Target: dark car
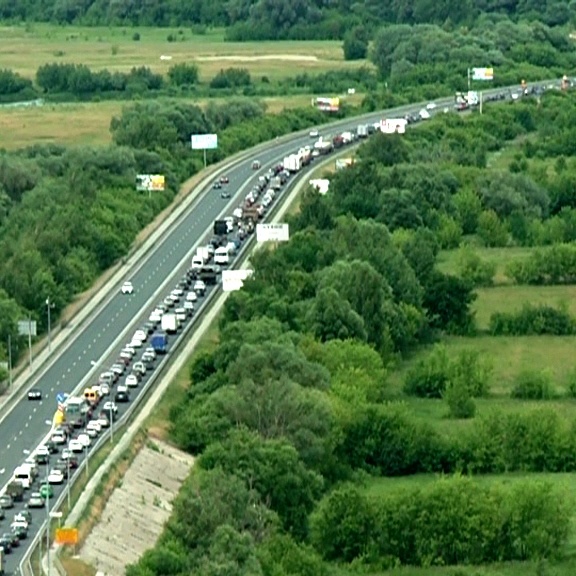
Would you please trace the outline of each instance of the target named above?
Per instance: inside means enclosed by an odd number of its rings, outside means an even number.
[[[47,454],[36,454],[35,459],[36,463],[40,465],[44,465],[48,464],[49,460],[49,455]]]
[[[8,554],[12,552],[12,539],[13,539],[11,534],[3,534],[0,538],[0,546],[4,551],[4,553]]]
[[[13,534],[17,537],[18,541],[20,541],[26,539],[28,535],[28,531],[25,525],[19,525],[17,524],[12,527],[11,528]]]
[[[220,182],[219,181],[215,181],[217,182],[214,182],[213,187],[215,189],[221,189],[222,186]]]
[[[221,198],[223,199],[227,199],[231,198],[231,194],[229,192],[223,191],[221,194]]]
[[[130,401],[130,398],[127,392],[117,392],[115,396],[115,402],[122,403],[126,403]]]
[[[229,178],[227,176],[223,175],[224,176],[221,176],[219,181],[220,181],[221,184],[228,184],[229,182]]]
[[[12,548],[17,547],[20,545],[20,539],[16,533],[14,532],[8,532],[3,535],[3,539],[5,537],[10,539],[11,544]]]
[[[41,390],[37,389],[32,389],[28,391],[28,400],[42,400],[42,394]]]
[[[158,323],[154,322],[149,321],[144,324],[144,328],[146,332],[150,335],[156,330],[157,324]]]

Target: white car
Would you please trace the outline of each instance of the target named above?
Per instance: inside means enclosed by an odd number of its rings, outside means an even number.
[[[66,443],[66,438],[64,434],[60,433],[54,433],[51,437],[51,441],[52,443],[57,445],[61,445]]]
[[[319,135],[319,131],[316,129],[314,129],[310,131],[309,136],[312,138],[317,138]]]
[[[92,420],[90,421],[89,421],[86,427],[88,429],[93,429],[100,433],[102,428],[98,420]]]
[[[89,436],[85,433],[82,433],[78,435],[76,440],[82,444],[82,446],[87,448],[91,446],[91,440]]]
[[[154,311],[149,317],[149,321],[154,323],[158,323],[161,322],[162,314],[161,314],[156,311]]]
[[[184,308],[179,308],[175,309],[176,319],[181,322],[181,323],[186,321],[188,317],[188,313],[186,309]]]
[[[92,428],[90,428],[87,426],[85,430],[85,433],[91,438],[95,438],[98,436],[98,432],[96,429]]]
[[[194,311],[194,303],[190,301],[186,300],[183,304],[183,308],[188,311],[190,312]]]
[[[117,393],[129,393],[128,387],[125,385],[121,385],[117,386]]]
[[[126,377],[125,383],[127,387],[129,387],[133,388],[138,387],[139,382],[137,377],[133,374],[131,374]]]
[[[47,480],[49,484],[62,484],[64,481],[64,475],[62,471],[61,470],[53,469],[55,470],[51,470],[48,476]]]
[[[128,343],[122,350],[122,352],[126,352],[130,354],[132,357],[136,354],[136,350],[135,349],[132,345],[132,343]]]
[[[133,368],[133,371],[139,372],[141,375],[145,375],[147,370],[146,366],[143,362],[139,361],[134,364]]]
[[[205,293],[206,289],[206,287],[205,283],[201,280],[197,280],[193,286],[193,290],[197,293],[201,293],[201,294]]]
[[[36,454],[40,456],[50,456],[50,451],[47,446],[43,445],[41,446],[39,446],[36,451]]]
[[[426,105],[427,110],[434,110],[436,108],[436,104],[433,102],[431,102]]]
[[[177,288],[173,290],[172,290],[171,294],[175,296],[182,297],[184,293],[182,289]]]
[[[186,296],[186,301],[191,302],[196,302],[198,298],[197,294],[193,291],[189,292],[188,292]]]
[[[143,344],[143,341],[139,339],[133,339],[131,343],[130,344],[130,348],[133,349],[141,348]]]
[[[99,390],[100,396],[106,396],[110,394],[110,387],[108,384],[104,383],[99,386]]]
[[[103,412],[112,412],[115,414],[117,413],[118,409],[117,405],[113,402],[112,401],[108,401],[104,404],[103,408]]]
[[[427,109],[421,109],[419,113],[419,115],[422,120],[426,120],[431,118],[431,116]]]
[[[61,453],[61,458],[62,460],[66,460],[72,457],[73,454],[72,451],[67,448],[64,448]]]
[[[84,450],[84,446],[79,440],[75,439],[69,441],[68,448],[68,450],[73,453],[82,453]]]
[[[122,294],[132,294],[134,290],[132,283],[128,281],[127,281],[122,285],[121,290]]]
[[[146,347],[145,353],[153,357],[154,358],[156,358],[156,353],[154,349],[155,348],[149,347],[147,349]]]
[[[132,338],[132,340],[146,341],[147,337],[147,333],[143,330],[137,330],[134,334]]]

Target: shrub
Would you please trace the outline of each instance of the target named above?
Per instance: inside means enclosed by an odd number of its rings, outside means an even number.
[[[576,332],[576,322],[564,307],[556,308],[546,305],[534,306],[526,303],[519,312],[500,312],[492,314],[490,321],[490,332],[494,335],[554,335],[558,336],[571,335]]]
[[[553,395],[551,378],[549,373],[544,371],[536,372],[525,370],[518,375],[514,386],[511,393],[511,397],[515,399],[532,400],[546,400],[551,399]]]
[[[445,391],[450,378],[450,362],[444,346],[437,346],[428,357],[419,361],[407,374],[405,381],[404,390],[406,394],[424,398],[441,398]]]
[[[472,285],[476,287],[485,287],[493,285],[493,280],[496,270],[496,264],[483,260],[470,246],[463,246],[459,251],[457,263],[458,271],[461,278],[467,281]]]
[[[448,405],[451,418],[462,419],[468,419],[474,417],[476,410],[476,406],[469,389],[465,381],[457,379],[456,381],[450,382],[444,394],[444,398]]]

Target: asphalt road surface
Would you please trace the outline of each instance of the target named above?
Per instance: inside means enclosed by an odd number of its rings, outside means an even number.
[[[174,287],[188,266],[195,248],[211,235],[212,222],[219,217],[229,215],[262,173],[302,146],[311,144],[316,140],[306,136],[301,136],[280,144],[271,140],[270,146],[228,172],[229,183],[223,186],[233,197],[229,200],[222,199],[218,190],[207,187],[192,210],[176,223],[152,251],[148,253],[125,280],[130,280],[136,289],[132,295],[122,295],[119,288],[70,344],[58,353],[52,364],[34,386],[42,392],[42,401],[22,400],[13,407],[12,411],[5,415],[0,425],[0,487],[8,483],[14,470],[39,443],[49,431],[53,415],[57,407],[56,396],[59,392],[70,393],[83,386],[90,373],[97,375],[111,365],[124,345],[131,340],[131,335],[147,318],[150,312]],[[320,135],[326,136],[354,129],[361,123],[375,122],[384,117],[397,117],[418,112],[422,106],[409,105],[392,110],[375,113],[369,116],[338,123],[338,128],[320,127]],[[8,575],[16,569],[27,548],[24,541],[7,559]],[[29,536],[30,541],[44,520],[46,515],[39,511],[34,513],[34,520]],[[453,98],[437,99],[435,113],[453,104]],[[7,519],[0,522],[0,533],[7,531],[12,512],[8,510]],[[252,170],[251,163],[257,158],[263,166],[259,171]],[[484,91],[485,95],[496,92],[507,92],[507,88]]]

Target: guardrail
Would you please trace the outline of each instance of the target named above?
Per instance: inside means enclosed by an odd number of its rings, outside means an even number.
[[[163,372],[178,355],[177,352],[188,334],[204,314],[208,312],[221,287],[217,284],[209,293],[190,321],[178,335],[168,353],[160,362],[136,399],[131,403],[126,411],[114,424],[115,431],[124,427]],[[272,208],[266,215],[264,221],[268,220],[274,216],[282,206],[288,191],[292,188],[314,169],[330,161],[335,153],[331,153],[327,158],[315,163],[293,176],[281,190]],[[32,567],[32,555],[42,540],[46,538],[46,530],[50,530],[50,520],[45,520],[29,547],[19,566],[20,576],[35,576]],[[242,245],[229,267],[233,268],[247,260],[247,253],[255,241],[255,233]],[[111,434],[111,430],[107,430],[90,449],[91,453],[98,452],[108,440]],[[395,108],[391,113],[399,113],[404,110],[409,111],[422,106],[422,102]],[[50,512],[59,509],[67,495],[65,489],[51,507]],[[267,142],[243,153],[238,156],[253,155],[260,149],[264,149],[271,143]],[[81,476],[81,467],[75,471],[69,480],[70,490]],[[349,123],[351,118],[328,124],[333,129]],[[292,138],[305,135],[307,130],[287,135],[281,139],[287,141]],[[485,93],[495,93],[509,90],[510,86],[488,90]],[[371,113],[356,117],[359,120],[373,116],[378,113]],[[532,84],[541,86],[554,81],[543,81]],[[354,145],[345,147],[346,150],[351,149]],[[438,101],[447,101],[447,97]]]
[[[212,306],[220,291],[221,286],[217,284],[210,291],[192,318],[174,340],[168,352],[160,361],[138,395],[118,420],[113,421],[114,432],[116,433],[130,422],[131,418],[140,406],[150,390],[178,355],[179,350],[188,335]],[[315,162],[290,178],[286,185],[282,188],[271,209],[265,216],[264,221],[272,219],[282,207],[290,190],[294,188],[307,174],[331,161],[334,153],[319,162]],[[27,553],[22,560],[19,566],[21,576],[34,576],[34,571],[32,567],[32,558],[36,549],[46,540],[46,531],[50,529],[51,521],[45,520],[35,537],[29,545]],[[242,245],[240,249],[235,255],[228,269],[233,269],[241,265],[247,260],[256,240],[254,232]],[[94,454],[103,448],[110,438],[113,430],[109,429],[99,437],[97,441],[90,449],[90,453]],[[67,498],[67,486],[50,508],[50,513],[59,509]],[[73,474],[68,481],[70,491],[82,476],[83,471],[81,465]],[[58,560],[59,566],[54,566],[62,576],[66,576],[66,572]],[[355,144],[346,146],[346,150],[353,148]]]

